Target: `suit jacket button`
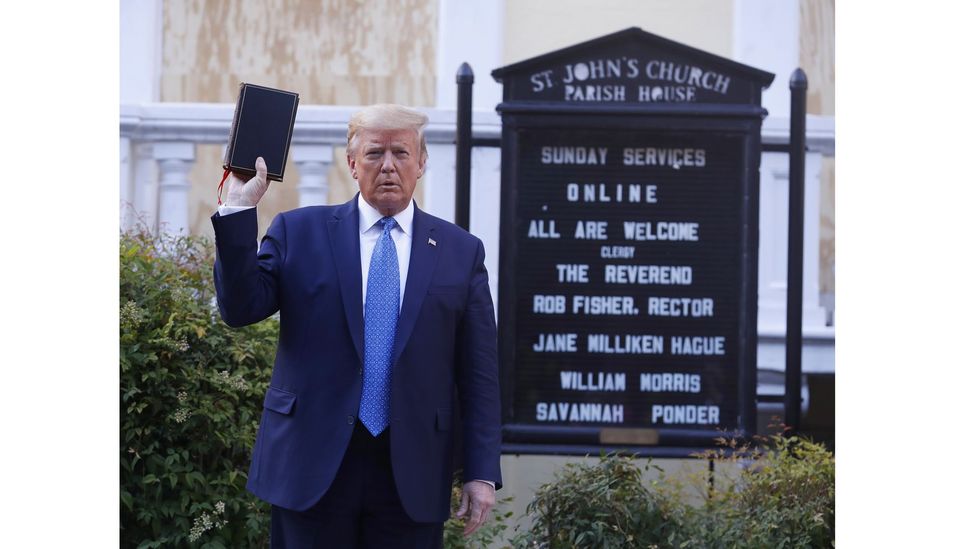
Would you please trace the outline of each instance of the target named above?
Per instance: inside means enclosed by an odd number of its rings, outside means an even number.
[[[347,423],[350,425],[354,424],[354,418],[352,415],[348,415],[347,418]]]

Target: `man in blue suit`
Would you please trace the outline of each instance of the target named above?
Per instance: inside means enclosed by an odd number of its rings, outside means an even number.
[[[458,515],[466,518],[465,534],[473,532],[487,519],[500,484],[500,414],[495,323],[482,242],[467,232],[420,210],[411,199],[428,157],[422,130],[428,118],[418,111],[395,105],[374,105],[355,114],[349,122],[347,163],[361,190],[354,199],[342,205],[303,207],[276,215],[258,249],[256,207],[268,186],[264,161],[259,157],[254,179],[231,178],[227,204],[212,217],[217,247],[215,277],[220,314],[230,326],[244,326],[280,312],[279,346],[249,471],[248,489],[272,505],[272,547],[441,547],[443,522],[450,513],[454,417],[461,417],[464,492]]]

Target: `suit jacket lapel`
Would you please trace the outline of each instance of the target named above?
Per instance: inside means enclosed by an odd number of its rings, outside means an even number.
[[[429,239],[433,238],[436,242],[435,230],[431,216],[415,207],[414,222],[409,268],[400,315],[398,321],[393,354],[391,364],[395,365],[407,342],[415,325],[437,263],[439,249],[435,246],[429,244]]]
[[[334,217],[329,222],[329,234],[334,263],[340,284],[342,299],[351,336],[362,365],[364,360],[364,329],[362,283],[358,210],[357,205],[358,194],[353,199],[335,210]]]

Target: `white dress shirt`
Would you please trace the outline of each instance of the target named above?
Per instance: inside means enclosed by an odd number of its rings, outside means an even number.
[[[382,226],[378,223],[383,216],[380,212],[367,203],[360,193],[358,199],[360,248],[360,254],[362,273],[362,290],[364,313],[370,263],[376,243],[383,232]],[[400,291],[399,307],[402,307],[411,251],[411,238],[413,231],[414,203],[412,199],[406,209],[393,216],[397,224],[391,231],[391,236],[395,245],[399,265]]]

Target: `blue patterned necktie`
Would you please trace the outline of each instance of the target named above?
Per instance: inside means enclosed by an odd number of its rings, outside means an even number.
[[[384,217],[377,223],[382,224],[383,232],[377,241],[372,254],[368,274],[364,316],[365,336],[364,379],[359,416],[362,422],[374,436],[378,436],[389,424],[389,406],[391,361],[399,312],[400,282],[399,265],[395,246],[390,232],[397,223],[392,217]]]

